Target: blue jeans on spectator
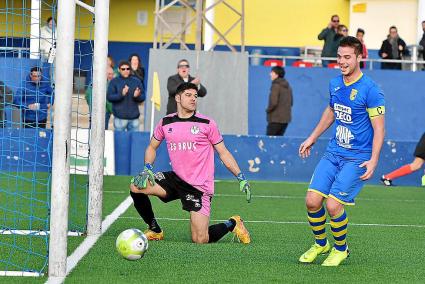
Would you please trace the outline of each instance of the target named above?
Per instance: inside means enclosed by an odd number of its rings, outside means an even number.
[[[131,119],[133,120],[122,119],[115,117],[114,120],[114,127],[116,131],[126,131],[124,130],[131,131],[139,131],[139,119]]]

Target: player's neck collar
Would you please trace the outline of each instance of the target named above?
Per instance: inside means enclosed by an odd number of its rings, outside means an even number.
[[[177,112],[175,117],[179,120],[182,121],[193,119],[191,118],[195,117],[196,113],[196,111],[194,111],[193,115],[189,116],[191,117],[183,118],[179,117],[178,113]]]
[[[360,75],[354,80],[350,82],[346,82],[344,78],[344,77],[343,75],[343,79],[342,77],[345,86],[349,86],[355,83],[361,79],[363,75],[362,71],[361,73],[360,71]]]

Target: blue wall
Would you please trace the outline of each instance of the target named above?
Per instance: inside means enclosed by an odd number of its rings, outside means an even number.
[[[370,76],[384,91],[386,102],[386,135],[387,139],[402,141],[418,141],[425,128],[425,92],[421,87],[425,81],[425,72],[396,71],[388,70],[374,70],[372,71],[364,71],[366,75]],[[286,135],[290,137],[304,137],[308,136],[320,118],[321,114],[328,103],[328,81],[339,74],[339,70],[318,68],[302,68],[286,67],[286,77],[293,89],[294,98],[293,115],[293,121],[289,124]],[[270,68],[261,66],[251,66],[249,74],[249,135],[264,134],[267,124],[265,110],[267,106],[271,83],[269,77]],[[330,137],[330,130],[323,137]]]

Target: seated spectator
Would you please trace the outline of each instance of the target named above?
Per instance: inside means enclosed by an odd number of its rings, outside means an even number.
[[[364,59],[368,58],[368,51],[364,42],[364,36],[365,32],[363,29],[359,28],[357,29],[356,38],[359,39],[362,44],[362,59]],[[361,69],[366,67],[366,62],[362,61],[360,64]]]
[[[114,128],[118,131],[138,131],[139,125],[139,118],[140,114],[138,105],[145,100],[145,94],[142,82],[131,74],[131,69],[129,61],[122,61],[119,65],[120,76],[111,80],[108,87],[107,98],[112,104],[112,111],[114,115]]]
[[[19,89],[18,90],[13,100],[14,104],[22,110],[22,120],[25,128],[36,128],[34,127],[46,128],[46,123],[49,109],[53,102],[52,89],[49,81],[42,81],[42,71],[40,67],[33,67],[24,83],[24,87]]]
[[[324,44],[321,55],[323,57],[336,57],[339,41],[336,40],[337,29],[340,21],[338,15],[333,15],[330,22],[326,28],[322,30],[318,37],[319,40],[324,40]],[[326,60],[322,60],[322,63],[323,67],[327,67],[327,66],[330,62]]]
[[[178,62],[177,67],[177,74],[173,75],[168,78],[167,87],[169,94],[168,102],[167,107],[167,114],[173,113],[177,112],[177,104],[175,100],[176,91],[178,86],[182,83],[186,82],[190,82],[198,86],[198,97],[202,97],[206,96],[207,92],[206,88],[202,85],[199,77],[195,78],[189,75],[190,69],[189,62],[185,59],[183,59]]]
[[[386,40],[384,40],[379,51],[379,56],[383,59],[403,59],[404,56],[408,56],[409,52],[403,39],[399,37],[397,29],[395,26],[391,26],[389,30],[389,34]],[[394,69],[401,70],[402,68],[401,63],[392,63],[382,62],[381,66],[383,70],[384,69]]]
[[[6,104],[9,104],[13,102],[13,91],[8,87],[6,85],[3,81],[0,81],[0,128],[3,128],[5,124],[5,119],[6,119],[4,111],[5,109]]]
[[[106,100],[105,119],[105,130],[107,130],[109,125],[109,121],[112,113],[112,103]],[[92,85],[90,85],[87,89],[85,93],[85,98],[89,107],[90,114],[92,111]],[[107,85],[108,87],[110,82],[114,77],[114,71],[111,67],[107,67]]]
[[[137,78],[143,83],[144,81],[145,75],[145,71],[142,64],[140,57],[136,54],[135,54],[130,55],[128,62],[129,61],[131,65],[131,74]]]

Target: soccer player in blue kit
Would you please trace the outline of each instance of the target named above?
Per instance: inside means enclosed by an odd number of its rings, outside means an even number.
[[[306,203],[308,220],[315,238],[315,244],[298,259],[302,263],[312,263],[320,255],[330,252],[322,264],[324,266],[337,266],[348,257],[349,252],[346,240],[348,220],[344,205],[354,205],[354,199],[359,193],[365,181],[372,177],[378,162],[380,151],[383,143],[385,130],[384,126],[385,100],[382,92],[375,82],[361,72],[360,65],[362,57],[362,43],[354,37],[349,36],[342,39],[338,48],[337,61],[342,74],[330,81],[329,88],[330,100],[319,122],[311,134],[299,147],[299,154],[302,158],[306,158],[310,155],[312,147],[322,133],[326,130],[335,122],[334,133],[325,153],[315,169],[306,196]],[[330,218],[331,232],[335,242],[332,248],[326,236],[326,210]],[[326,209],[322,204],[326,198]]]

